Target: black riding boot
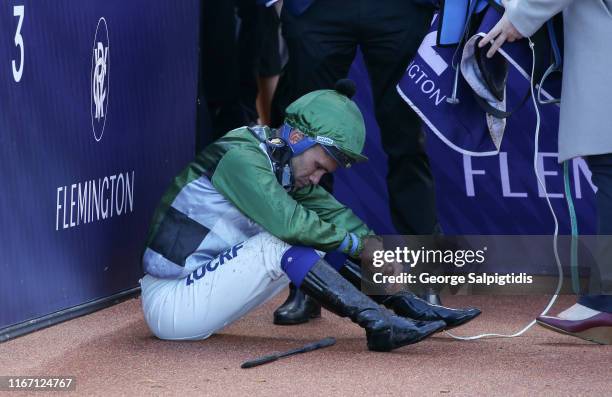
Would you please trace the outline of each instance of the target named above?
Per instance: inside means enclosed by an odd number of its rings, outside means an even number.
[[[420,298],[413,293],[408,291],[403,291],[392,295],[372,295],[372,299],[392,310],[399,316],[406,317],[416,320],[430,321],[443,320],[446,324],[446,329],[453,328],[466,323],[479,315],[481,312],[478,308],[456,309],[449,308],[439,305],[432,304]],[[345,265],[340,270],[340,274],[353,284],[356,288],[361,289],[362,277],[360,266],[350,261],[346,261]]]
[[[446,324],[442,321],[425,322],[421,321],[414,321],[394,315],[362,293],[343,277],[325,261],[321,259],[311,268],[302,282],[301,289],[322,304],[325,308],[342,317],[348,317],[366,330],[368,349],[376,351],[389,351],[393,349],[420,341],[430,335],[444,328]]]
[[[290,287],[289,295],[284,303],[275,310],[273,323],[279,325],[293,325],[307,322],[313,318],[317,318],[321,316],[321,308],[320,304],[310,297],[306,295],[291,282]]]

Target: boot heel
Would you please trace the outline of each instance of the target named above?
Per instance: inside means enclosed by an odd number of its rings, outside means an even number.
[[[317,305],[311,309],[310,316],[311,319],[320,318],[321,316],[321,306],[317,303]]]
[[[389,327],[385,329],[377,330],[366,330],[367,344],[368,349],[372,351],[387,352],[393,349],[395,347],[390,346],[389,342],[392,338],[392,331]]]

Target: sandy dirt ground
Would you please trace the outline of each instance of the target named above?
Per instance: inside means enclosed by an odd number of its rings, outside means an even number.
[[[324,310],[322,318],[301,326],[285,327],[272,325],[272,311],[285,298],[283,294],[206,341],[170,342],[156,339],[148,329],[142,316],[139,299],[133,299],[113,307],[0,344],[0,375],[76,375],[76,391],[57,393],[53,395],[183,395],[228,396],[319,396],[388,396],[459,396],[492,395],[612,396],[612,346],[601,346],[552,332],[536,326],[519,338],[457,341],[444,334],[439,334],[415,345],[407,346],[390,353],[374,353],[367,350],[363,329]],[[529,322],[546,305],[547,297],[539,296],[504,297],[458,296],[444,298],[447,305],[474,305],[483,309],[483,314],[471,323],[457,329],[456,334],[469,335],[485,332],[515,332]],[[266,365],[247,370],[239,368],[242,362],[271,352],[287,350],[327,336],[337,337],[337,344],[329,348],[291,357]],[[571,297],[562,297],[554,314],[570,304]]]

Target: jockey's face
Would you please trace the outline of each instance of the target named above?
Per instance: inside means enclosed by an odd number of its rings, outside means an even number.
[[[291,164],[295,186],[297,189],[312,185],[317,185],[324,174],[334,172],[338,166],[337,162],[318,144],[291,159]]]

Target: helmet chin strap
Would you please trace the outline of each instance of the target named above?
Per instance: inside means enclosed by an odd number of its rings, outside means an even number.
[[[287,191],[291,192],[297,190],[295,185],[295,181],[293,167],[291,160],[294,156],[292,156],[287,164],[283,169],[281,179],[281,184]]]
[[[279,183],[287,191],[295,191],[295,181],[291,159],[295,156],[283,141],[284,146],[280,148],[267,146],[270,159],[272,163],[274,173]]]
[[[257,129],[261,127],[246,127],[261,144],[260,147],[265,150],[271,163],[274,174],[279,184],[288,192],[295,190],[295,181],[293,175],[291,160],[295,155],[291,149],[287,141],[282,137],[282,132],[278,131],[272,138],[265,138],[265,133],[261,130]]]

